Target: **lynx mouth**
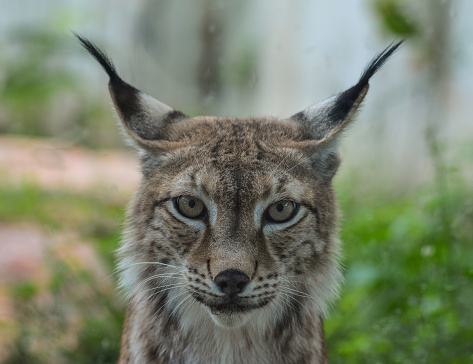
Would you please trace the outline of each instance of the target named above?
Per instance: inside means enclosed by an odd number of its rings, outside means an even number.
[[[273,297],[267,298],[261,301],[253,303],[245,303],[240,299],[235,300],[231,300],[227,302],[220,303],[212,302],[207,302],[200,296],[194,294],[194,298],[202,304],[208,307],[213,315],[222,315],[245,314],[256,309],[266,306],[271,301]]]
[[[250,312],[267,305],[276,297],[276,293],[274,292],[264,294],[236,295],[230,297],[220,296],[210,292],[206,292],[196,287],[192,287],[191,296],[201,304],[209,309],[212,316],[228,317],[231,316],[245,316]]]
[[[215,315],[226,314],[228,315],[238,313],[246,313],[252,309],[251,307],[247,307],[233,304],[230,304],[226,305],[222,305],[212,306],[208,305],[212,314]]]
[[[218,316],[219,315],[231,315],[235,313],[247,313],[249,309],[245,308],[236,306],[234,307],[224,307],[218,306],[220,307],[211,306],[207,306],[210,308],[210,312],[214,315]]]

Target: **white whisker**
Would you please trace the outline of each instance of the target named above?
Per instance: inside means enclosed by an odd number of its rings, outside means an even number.
[[[161,289],[157,292],[155,292],[149,296],[148,297],[147,299],[149,300],[155,296],[166,291],[168,291],[178,287],[185,287],[185,284],[180,284],[182,285],[177,285],[170,287],[166,287],[168,288]],[[157,287],[154,289],[158,289],[161,287]]]
[[[286,303],[292,305],[290,306],[294,309],[296,309],[296,306],[294,306],[294,302],[290,302],[293,301],[297,302],[302,308],[307,309],[307,306],[301,302],[293,295],[284,291],[280,291],[283,297],[284,297],[287,299]]]
[[[171,317],[172,316],[176,315],[180,306],[190,298],[192,297],[188,294],[186,298],[185,298],[175,307],[174,307],[169,315],[168,320],[167,318],[166,323],[168,322],[168,321]],[[186,291],[185,293],[187,293]]]
[[[287,150],[286,152],[287,153],[286,155],[279,163],[276,167],[274,167],[269,176],[270,177],[272,177],[273,174],[276,170],[284,161],[290,154]]]
[[[286,173],[290,171],[299,165],[305,162],[305,160],[303,160],[301,161],[290,168],[279,174],[276,178],[278,178]]]
[[[298,290],[283,286],[281,289],[288,293],[294,294],[294,295],[302,297],[311,298],[313,298],[310,295],[304,292]]]
[[[202,173],[207,172],[207,168],[206,167],[204,158],[201,158],[202,166],[201,164],[197,158],[196,154],[191,152],[191,142],[187,137],[188,144],[189,142],[188,153],[192,154],[193,157],[199,168],[199,169]],[[199,156],[202,157],[202,151],[200,151]]]
[[[147,264],[152,265],[157,265],[169,267],[181,270],[183,270],[182,267],[180,267],[173,265],[154,261],[156,262],[139,262],[131,263],[127,265],[124,267],[119,267],[115,270],[117,271],[121,271],[135,265]]]
[[[185,283],[172,283],[174,284],[162,285],[164,286],[159,285],[155,287],[151,288],[148,289],[143,291],[142,293],[145,293],[151,291],[157,291],[155,290],[160,289],[171,288],[181,286],[185,286]],[[156,294],[159,293],[158,291]]]
[[[162,283],[169,279],[173,278],[177,278],[179,277],[175,277],[179,274],[183,274],[180,272],[175,272],[177,273],[167,274],[163,274],[153,275],[145,279],[138,284],[138,286],[134,287],[132,287],[132,291],[135,292],[137,292],[143,285],[151,280],[154,280],[158,278],[165,278],[160,280],[160,283]]]

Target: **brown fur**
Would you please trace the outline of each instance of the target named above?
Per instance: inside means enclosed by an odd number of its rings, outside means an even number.
[[[336,199],[331,182],[339,163],[336,145],[340,133],[350,121],[367,92],[369,79],[400,44],[393,45],[373,60],[356,85],[344,92],[287,119],[265,118],[236,119],[211,117],[188,117],[155,100],[122,81],[113,65],[99,49],[85,39],[78,37],[83,45],[100,63],[110,76],[110,89],[117,111],[131,140],[141,152],[143,179],[129,206],[127,226],[119,254],[122,285],[130,295],[123,335],[120,363],[295,363],[327,363],[327,357],[323,321],[327,303],[336,297],[341,276],[337,260],[339,252]],[[206,210],[196,218],[187,218],[177,206],[179,196],[189,196],[202,202]],[[273,221],[268,215],[269,207],[287,200],[296,211],[284,222]],[[229,293],[224,288],[233,284],[242,284]]]

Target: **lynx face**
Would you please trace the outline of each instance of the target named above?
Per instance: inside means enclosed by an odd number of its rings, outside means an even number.
[[[184,310],[192,311],[200,305],[219,326],[239,326],[264,309],[269,316],[278,317],[286,306],[297,306],[307,299],[312,300],[322,312],[325,298],[332,298],[338,286],[339,273],[336,261],[337,241],[334,236],[336,211],[333,191],[329,180],[314,169],[313,161],[298,147],[303,144],[304,136],[297,123],[289,120],[263,119],[238,120],[207,118],[197,118],[182,121],[168,130],[173,140],[185,142],[162,157],[153,171],[146,174],[132,204],[128,236],[120,252],[125,283],[133,295],[144,291],[151,302],[160,292],[168,296],[164,304],[178,315]]]
[[[143,179],[128,209],[127,229],[119,253],[122,284],[130,295],[120,363],[182,362],[203,363],[327,363],[322,322],[325,306],[336,294],[341,277],[337,261],[339,246],[336,223],[337,209],[331,182],[339,164],[337,145],[338,137],[353,117],[369,88],[369,80],[401,43],[393,44],[373,59],[356,85],[343,92],[286,119],[266,118],[235,119],[211,117],[189,117],[132,87],[121,79],[105,54],[87,40],[78,37],[81,43],[102,66],[110,77],[109,87],[117,112],[130,139],[140,152]]]

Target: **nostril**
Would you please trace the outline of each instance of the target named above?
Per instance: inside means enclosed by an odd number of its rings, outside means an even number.
[[[220,273],[215,277],[214,281],[217,286],[221,292],[226,294],[227,296],[231,298],[237,294],[242,292],[248,283],[249,283],[250,279],[246,274],[238,270],[226,270]]]
[[[246,282],[239,282],[237,285],[238,290],[242,291],[246,285]]]

